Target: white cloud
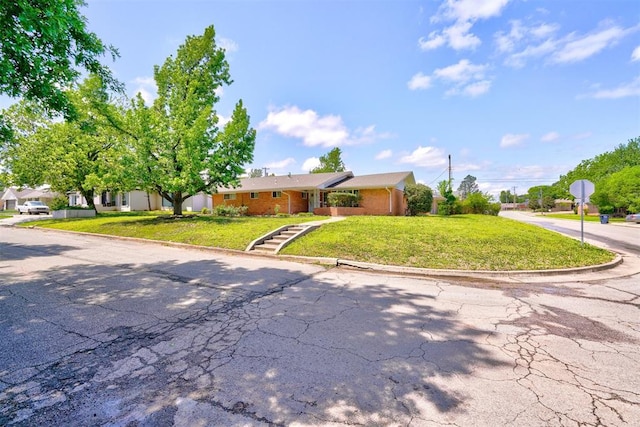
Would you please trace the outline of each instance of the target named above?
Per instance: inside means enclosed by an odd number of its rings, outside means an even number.
[[[391,137],[389,133],[376,133],[374,125],[349,131],[340,116],[334,115],[321,116],[313,110],[302,110],[295,106],[287,106],[277,109],[271,109],[265,119],[258,125],[258,129],[271,130],[283,136],[302,139],[304,145],[309,146],[333,147],[345,145],[354,145],[370,143],[376,140]]]
[[[291,157],[286,158],[286,159],[269,163],[265,164],[268,169],[283,169],[291,165],[296,163],[295,159]]]
[[[542,142],[552,142],[557,140],[560,136],[560,134],[554,131],[552,131],[542,136],[541,139]]]
[[[231,121],[231,116],[225,116],[221,114],[217,113],[218,121],[217,126],[220,128],[224,127],[227,123]]]
[[[236,52],[240,49],[237,43],[231,39],[222,37],[220,38],[219,38],[217,43],[219,47],[223,48],[226,52],[227,53],[231,53]]]
[[[313,169],[319,166],[320,162],[319,158],[315,157],[312,157],[305,160],[301,168],[303,171],[308,172]]]
[[[447,37],[448,45],[454,50],[473,49],[481,44],[481,40],[473,34],[469,33],[470,30],[473,24],[470,22],[459,22],[443,30],[443,34]]]
[[[430,20],[435,23],[440,22],[453,22],[451,25],[447,26],[440,31],[434,31],[430,33],[427,39],[420,38],[418,44],[422,50],[433,50],[446,44],[454,50],[470,49],[474,49],[481,44],[481,40],[474,34],[470,32],[474,24],[478,20],[483,20],[500,15],[503,9],[510,0],[446,0],[441,5],[436,14]]]
[[[588,34],[580,35],[574,32],[560,37],[556,36],[561,27],[555,23],[542,23],[532,26],[525,26],[518,20],[510,22],[512,30],[507,34],[499,32],[494,35],[496,46],[496,52],[509,54],[504,61],[506,65],[518,68],[525,66],[528,60],[538,58],[546,57],[550,63],[561,64],[575,63],[589,58],[614,45],[628,35],[639,30],[640,26],[631,27],[626,29],[608,22],[601,23],[598,29]],[[640,60],[640,52],[638,54]]]
[[[393,152],[389,149],[385,150],[384,150],[378,153],[375,157],[376,160],[381,160],[386,159],[392,157]]]
[[[440,167],[448,163],[443,150],[439,148],[429,146],[425,147],[419,146],[411,154],[404,156],[400,159],[400,163],[406,163],[414,165],[414,166],[430,168]]]
[[[440,8],[438,14],[453,20],[463,21],[483,19],[486,19],[500,15],[504,7],[508,4],[510,0],[447,0]]]
[[[629,97],[640,96],[640,75],[636,79],[631,82],[622,84],[616,88],[608,89],[603,89],[599,90],[594,93],[587,95],[580,96],[579,98],[583,98],[585,97],[599,99],[617,99]]]
[[[503,148],[513,147],[521,145],[531,136],[528,134],[505,134],[502,138],[500,142],[500,147]]]
[[[640,61],[640,45],[633,50],[631,57],[632,62],[639,61]]]
[[[432,78],[423,74],[422,72],[417,72],[419,73],[415,74],[407,84],[408,88],[412,90],[416,90],[420,89],[421,90],[428,89],[431,85]]]
[[[426,51],[435,49],[445,44],[447,40],[443,35],[439,33],[434,31],[429,34],[428,39],[421,37],[418,41],[418,45],[422,51]]]
[[[488,80],[484,80],[482,81],[475,82],[465,86],[462,90],[461,94],[471,97],[475,97],[487,93],[490,89],[492,82]]]
[[[456,64],[443,68],[436,69],[433,74],[436,77],[454,82],[459,82],[463,83],[473,79],[475,80],[482,79],[487,68],[487,65],[475,65],[466,59],[462,59]]]
[[[588,35],[576,38],[574,34],[569,35],[566,42],[563,47],[552,55],[552,62],[559,63],[569,63],[581,61],[596,54],[619,41],[626,35],[627,31],[617,26],[603,29],[595,33]]]
[[[133,94],[140,94],[142,98],[147,105],[151,105],[157,96],[157,88],[153,77],[137,77],[131,81],[136,86],[133,90]]]

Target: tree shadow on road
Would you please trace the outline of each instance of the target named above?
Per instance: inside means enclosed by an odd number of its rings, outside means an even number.
[[[272,424],[345,422],[370,425],[433,418],[464,411],[468,396],[457,381],[480,367],[506,366],[482,341],[490,332],[461,322],[453,305],[441,304],[437,282],[399,279],[323,272],[320,268],[273,261],[273,268],[261,268],[243,257],[235,265],[209,255],[201,261],[106,265],[81,264],[52,269],[29,281],[13,281],[0,301],[0,311],[10,310],[15,315],[4,323],[0,338],[20,356],[38,350],[41,356],[0,360],[0,422],[51,423],[74,425],[139,422],[154,426],[187,416],[192,424]]]

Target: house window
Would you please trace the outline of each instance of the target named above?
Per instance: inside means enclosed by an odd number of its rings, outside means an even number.
[[[224,194],[223,197],[224,200],[235,200],[236,198],[236,194],[234,193],[230,193],[228,194]]]
[[[302,192],[302,199],[308,199],[308,193],[306,192]]]
[[[250,199],[258,199],[259,197],[259,193],[257,192],[251,192],[250,195]]]
[[[280,198],[282,196],[282,192],[280,191],[273,191],[272,194],[272,198]]]

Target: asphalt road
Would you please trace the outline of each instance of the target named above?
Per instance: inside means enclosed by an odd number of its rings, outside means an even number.
[[[556,276],[543,280],[514,279],[502,284],[474,279],[434,279],[375,274],[282,261],[42,230],[0,227],[0,425],[130,426],[395,425],[428,426],[453,425],[495,426],[640,425],[640,269],[633,255],[620,274]]]

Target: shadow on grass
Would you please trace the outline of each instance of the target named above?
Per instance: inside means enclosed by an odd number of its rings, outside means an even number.
[[[0,339],[12,352],[0,360],[0,424],[18,421],[32,425],[93,425],[131,423],[162,425],[180,414],[180,403],[190,398],[208,417],[189,419],[196,424],[219,422],[272,424],[349,422],[365,424],[407,423],[430,412],[464,412],[466,393],[449,386],[447,380],[470,374],[477,366],[503,366],[480,342],[488,333],[458,320],[456,312],[438,307],[437,292],[412,292],[377,276],[366,277],[367,282],[351,286],[331,275],[308,276],[318,268],[284,263],[267,267],[251,259],[238,259],[233,262],[214,258],[184,262],[159,258],[134,264],[105,265],[83,260],[72,265],[44,268],[25,279],[13,277],[0,287],[0,312],[5,313]],[[161,253],[178,256],[174,249],[164,248]]]

